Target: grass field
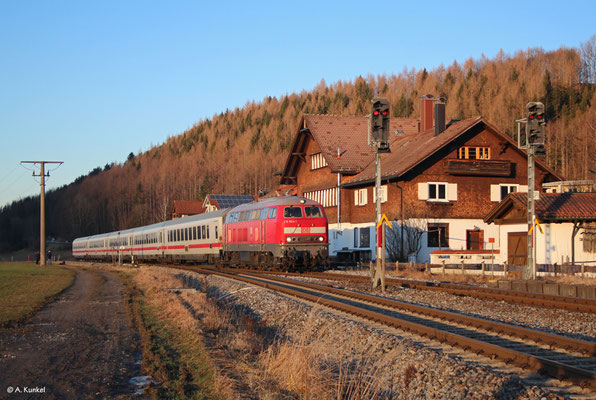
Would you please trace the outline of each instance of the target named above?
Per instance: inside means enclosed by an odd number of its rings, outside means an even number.
[[[51,298],[72,284],[75,275],[73,271],[54,266],[40,267],[34,263],[20,262],[0,262],[0,326],[9,322],[21,320],[32,314],[42,306]]]

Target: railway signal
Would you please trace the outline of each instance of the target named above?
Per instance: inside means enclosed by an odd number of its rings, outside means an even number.
[[[536,280],[536,262],[534,253],[535,249],[533,229],[535,218],[535,155],[545,155],[545,133],[544,128],[546,124],[544,111],[545,111],[544,103],[538,102],[529,102],[526,106],[525,118],[517,120],[518,126],[518,148],[527,150],[528,160],[528,172],[527,215],[528,228],[527,245],[527,266],[522,273],[522,278],[526,279],[530,277]],[[525,122],[525,146],[522,141],[520,125]]]
[[[381,178],[381,172],[380,153],[390,153],[390,127],[390,104],[388,100],[383,98],[376,98],[372,100],[370,122],[370,138],[376,154],[375,164],[375,168],[376,217],[375,221],[379,224],[381,220],[381,205],[380,200]],[[371,263],[371,282],[373,290],[380,285],[383,292],[385,291],[385,260],[384,231],[382,228],[380,234],[378,232],[378,236],[383,238],[381,246],[376,245],[376,267],[373,271]]]
[[[371,121],[371,134],[373,142],[377,144],[378,152],[384,153],[385,152],[390,152],[389,146],[390,132],[389,128],[390,116],[390,105],[388,100],[383,98],[377,98],[372,100]]]
[[[545,136],[544,129],[545,123],[544,104],[540,102],[529,102],[526,107],[526,115],[527,121],[526,130],[526,134],[528,145],[541,146],[545,145]]]

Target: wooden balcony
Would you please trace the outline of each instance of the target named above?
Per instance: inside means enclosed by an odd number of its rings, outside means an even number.
[[[447,173],[453,175],[476,176],[484,176],[507,177],[511,176],[513,164],[511,161],[495,160],[475,160],[453,159],[451,160],[446,160],[447,166]]]

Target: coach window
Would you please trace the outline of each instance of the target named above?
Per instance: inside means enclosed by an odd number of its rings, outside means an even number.
[[[269,210],[268,208],[265,208],[261,209],[261,210],[259,219],[262,220],[266,219],[268,214]]]
[[[215,229],[215,239],[218,239],[218,227],[216,224]]]
[[[206,229],[207,236],[206,236],[208,240],[209,238],[209,227],[208,225]]]
[[[205,240],[206,236],[206,230],[204,224],[202,227],[202,236]]]
[[[277,208],[273,207],[270,210],[269,215],[269,219],[274,219],[276,216],[276,212]]]
[[[260,210],[253,210],[251,214],[250,220],[255,220],[259,219],[260,214]]]

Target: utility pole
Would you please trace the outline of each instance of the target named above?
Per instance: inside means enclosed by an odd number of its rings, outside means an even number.
[[[21,161],[21,164],[40,164],[40,171],[39,175],[36,175],[34,170],[32,177],[40,177],[40,262],[39,266],[46,266],[45,237],[45,178],[50,176],[48,172],[45,171],[45,164],[56,164],[60,165],[64,162],[60,161]]]
[[[534,190],[535,180],[535,161],[534,146],[529,145],[527,150],[528,158],[528,188],[527,217],[528,228],[527,243],[527,265],[528,273],[531,273],[532,279],[536,280],[536,261],[534,255],[534,236],[533,227],[535,216]]]

